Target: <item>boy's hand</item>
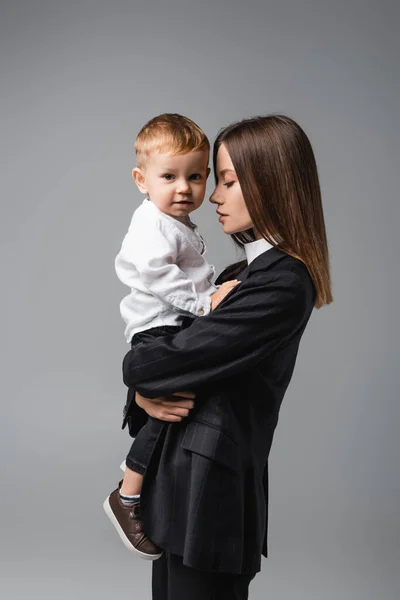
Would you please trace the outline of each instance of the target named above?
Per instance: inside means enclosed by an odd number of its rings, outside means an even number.
[[[241,282],[238,280],[229,280],[229,281],[222,283],[217,291],[211,295],[211,310],[215,310],[215,309],[225,297],[236,285]]]
[[[172,396],[176,396],[183,399],[178,400],[161,397],[150,399],[143,396],[137,391],[135,394],[135,402],[150,416],[157,419],[169,422],[179,422],[189,415],[189,411],[194,407],[194,401],[190,398],[195,398],[195,394],[191,392],[177,392],[172,394]]]

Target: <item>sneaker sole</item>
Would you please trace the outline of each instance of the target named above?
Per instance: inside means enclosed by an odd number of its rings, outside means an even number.
[[[139,555],[142,559],[149,560],[157,560],[162,556],[163,552],[159,554],[154,555],[150,555],[142,552],[134,547],[128,539],[119,523],[114,514],[109,503],[109,497],[107,497],[103,504],[103,508],[106,514],[114,526],[117,531],[121,540],[127,549]]]

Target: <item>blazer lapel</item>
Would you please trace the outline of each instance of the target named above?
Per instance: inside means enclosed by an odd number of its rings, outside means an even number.
[[[251,274],[257,271],[264,271],[269,269],[274,264],[289,256],[287,254],[276,247],[273,247],[258,256],[235,277],[240,280],[241,284]],[[235,286],[224,298],[216,308],[218,311],[218,307],[222,305],[228,297],[235,292],[237,286]]]
[[[267,250],[255,258],[250,264],[248,268],[249,270],[248,274],[253,273],[257,271],[269,269],[272,265],[281,260],[289,256],[277,247],[274,247]]]

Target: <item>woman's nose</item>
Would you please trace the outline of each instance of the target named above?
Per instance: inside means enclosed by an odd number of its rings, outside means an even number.
[[[214,189],[214,190],[210,196],[209,201],[212,203],[217,203],[216,194],[216,189]]]

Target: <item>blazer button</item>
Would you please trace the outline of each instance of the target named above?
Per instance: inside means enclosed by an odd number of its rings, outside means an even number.
[[[199,311],[199,314],[202,315],[204,314],[204,310],[202,307]]]

